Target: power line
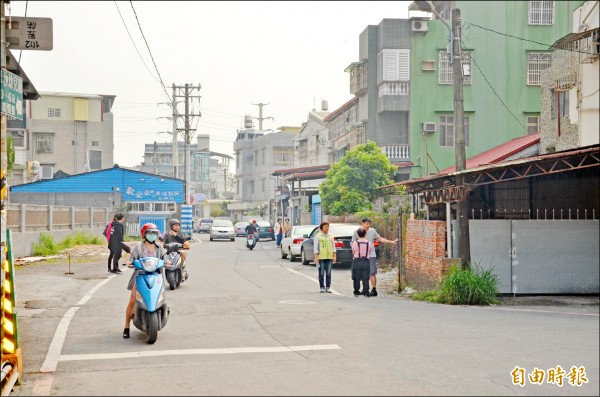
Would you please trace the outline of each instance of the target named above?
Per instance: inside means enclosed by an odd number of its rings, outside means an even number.
[[[490,88],[502,104],[504,107],[524,130],[527,131],[527,129],[508,107],[503,100],[502,100],[497,92],[487,78],[477,63],[475,59],[471,53],[471,59],[479,71]]]
[[[153,79],[154,79],[158,82],[160,82],[156,78],[152,73],[140,53],[131,34],[121,13],[116,0],[114,2],[117,9],[120,17],[132,43],[137,53],[147,70],[149,72]]]
[[[529,42],[548,47],[553,47],[554,45],[549,44],[527,39],[512,35],[496,31],[492,29],[486,28],[469,22],[465,22],[465,25],[472,26],[504,36],[513,38],[524,41]],[[582,51],[574,49],[564,48],[560,48],[558,49],[574,52],[590,55],[596,55],[596,53]]]
[[[158,70],[156,63],[152,54],[148,43],[143,32],[141,25],[134,7],[132,1],[130,0],[130,4],[135,16],[138,26],[143,38],[150,55],[152,61],[156,71],[160,80],[161,85],[165,94],[169,100],[169,101],[173,101],[172,100],[167,91],[164,83],[159,71]]]

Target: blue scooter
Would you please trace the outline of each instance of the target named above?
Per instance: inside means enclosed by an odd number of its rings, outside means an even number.
[[[140,271],[136,277],[136,300],[133,319],[132,321],[135,327],[141,331],[147,333],[147,343],[151,344],[155,343],[159,330],[165,327],[169,314],[169,309],[166,302],[165,295],[164,274],[165,260],[154,257],[146,257],[133,260],[133,267]],[[169,246],[166,251],[169,252],[172,247]]]

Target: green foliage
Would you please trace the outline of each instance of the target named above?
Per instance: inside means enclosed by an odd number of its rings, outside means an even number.
[[[336,215],[351,214],[359,211],[372,210],[372,203],[378,195],[378,187],[393,183],[393,175],[395,170],[387,158],[374,142],[359,145],[351,150],[338,162],[332,165],[320,187],[319,192],[322,199],[323,211],[328,214]]]
[[[6,141],[7,159],[7,172],[10,172],[13,168],[15,160],[15,155],[14,140],[12,136],[8,136]]]
[[[465,270],[457,266],[451,266],[448,274],[444,279],[439,289],[435,290],[419,292],[412,296],[412,299],[428,301],[438,303],[442,303],[458,305],[491,305],[500,303],[497,298],[498,290],[498,280],[496,275],[490,270],[484,270],[476,265],[474,271],[471,266]]]
[[[66,237],[61,241],[59,243],[55,242],[53,236],[48,233],[40,233],[40,244],[35,244],[34,242],[33,252],[35,256],[45,256],[56,255],[60,253],[60,251],[79,245],[86,245],[91,244],[98,245],[102,245],[106,244],[106,240],[100,236],[91,235],[85,232],[80,231]]]
[[[217,217],[229,216],[228,215],[226,211],[225,211],[221,208],[213,208],[212,210],[211,208],[210,216],[214,218]]]
[[[33,252],[34,256],[45,256],[56,255],[59,253],[59,249],[58,245],[54,240],[52,236],[48,233],[40,233],[40,244],[34,244],[33,248]]]

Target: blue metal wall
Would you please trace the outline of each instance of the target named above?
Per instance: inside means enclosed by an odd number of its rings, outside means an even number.
[[[117,191],[121,193],[123,202],[174,202],[179,204],[183,203],[184,193],[184,184],[183,180],[165,177],[148,173],[124,169],[116,166],[112,168],[74,175],[56,179],[46,180],[9,187],[11,192],[58,192],[90,192],[103,193]]]

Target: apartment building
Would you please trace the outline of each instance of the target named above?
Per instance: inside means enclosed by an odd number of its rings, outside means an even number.
[[[250,128],[238,131],[237,137],[234,143],[236,179],[235,186],[235,198],[247,203],[250,209],[261,205],[266,208],[281,188],[281,184],[270,176],[274,171],[292,167],[294,159],[294,138],[302,127],[284,126],[277,131],[268,133]]]
[[[29,100],[25,101],[25,117],[21,120],[9,120],[7,126],[8,135],[12,136],[15,148],[15,163],[11,177],[11,184],[20,184],[42,179],[52,179],[57,172],[63,175],[70,175],[113,167],[114,136],[112,107],[116,96],[49,92],[39,92],[40,97],[36,101]]]
[[[554,54],[550,67],[541,72],[541,106],[540,125],[542,130],[540,152],[546,153],[599,144],[600,119],[599,108],[600,101],[599,86],[600,19],[599,10],[599,1],[586,1],[573,12],[572,32],[558,39],[552,46]]]
[[[572,32],[572,12],[583,2],[571,1],[432,1],[435,8],[432,19],[417,17],[411,19],[412,42],[409,62],[411,66],[410,93],[410,139],[411,177],[422,177],[433,174],[455,164],[454,135],[454,77],[448,49],[448,37],[452,10],[457,7],[461,13],[461,37],[466,157],[470,158],[518,137],[540,132],[542,71],[551,65],[556,52],[549,47],[556,39]],[[417,10],[416,1],[408,9]]]

